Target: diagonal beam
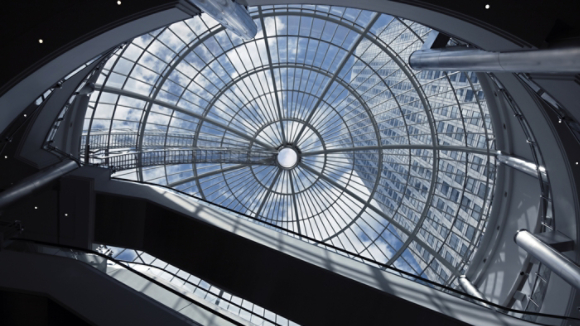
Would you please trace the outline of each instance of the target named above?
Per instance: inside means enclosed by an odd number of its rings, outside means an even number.
[[[280,168],[274,177],[271,184],[268,189],[267,192],[262,200],[262,201],[257,211],[255,216],[258,218],[260,218],[260,216],[261,212],[269,197],[272,192],[272,190],[278,179],[283,170],[281,169]]]
[[[296,222],[297,228],[297,233],[302,234],[301,229],[299,217],[298,207],[297,202],[293,179],[292,172],[290,171],[289,170],[288,175],[290,182],[291,190],[294,195],[292,197]]]
[[[336,181],[321,173],[302,163],[299,163],[301,167],[318,176],[338,189],[342,191],[361,203],[366,206],[367,201],[362,198],[346,188],[346,187],[341,185]],[[418,239],[413,239],[422,246],[442,264],[452,272],[458,275],[456,268],[446,260],[435,250],[428,245],[428,244],[417,238]],[[372,205],[368,205],[367,207],[388,221],[400,231],[408,236],[412,236],[412,232],[408,230],[398,222],[392,218],[382,212],[382,210]]]
[[[322,92],[317,101],[310,112],[306,120],[306,124],[303,125],[296,137],[295,143],[298,143],[306,127],[306,125],[310,123],[310,121],[316,112],[318,108],[322,102],[326,94],[330,89],[332,85],[348,61],[349,59],[365,36],[370,30],[374,24],[381,15],[375,12],[375,15],[370,21],[363,32],[357,36],[357,38],[352,45],[348,52],[337,67],[337,68],[334,74],[325,86]]]
[[[356,151],[375,150],[384,149],[382,150],[397,149],[423,149],[443,151],[458,151],[471,153],[485,155],[497,155],[496,151],[489,151],[486,149],[468,147],[458,146],[436,146],[425,144],[426,145],[420,144],[388,144],[390,145],[372,146],[346,147],[342,148],[335,148],[323,150],[315,151],[310,151],[301,153],[301,157],[327,154],[349,152]]]
[[[152,98],[148,96],[113,87],[100,85],[96,85],[96,90],[130,97],[166,107],[181,113],[189,115],[198,119],[215,125],[247,140],[252,141],[267,149],[274,149],[271,145],[267,144],[252,137],[243,132],[233,128],[220,122],[185,109],[176,105]]]

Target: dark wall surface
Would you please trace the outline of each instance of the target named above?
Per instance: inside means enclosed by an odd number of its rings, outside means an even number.
[[[4,290],[0,289],[0,324],[8,326],[53,326],[76,325],[80,326],[87,325],[92,325],[68,310],[50,298],[41,295]]]

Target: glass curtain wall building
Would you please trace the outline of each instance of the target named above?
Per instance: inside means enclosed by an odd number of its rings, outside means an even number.
[[[249,7],[249,12],[259,29],[255,39],[244,41],[204,14],[140,36],[116,51],[101,71],[86,114],[81,150],[86,162],[114,168],[116,177],[167,186],[289,231],[306,239],[315,239],[380,264],[386,264],[442,284],[454,284],[469,263],[483,231],[490,208],[495,172],[493,133],[483,94],[474,73],[413,71],[406,63],[410,54],[421,47],[431,29],[416,23],[383,14],[349,8],[303,5]]]

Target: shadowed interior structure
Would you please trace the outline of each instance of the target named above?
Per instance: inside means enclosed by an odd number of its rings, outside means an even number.
[[[1,40],[6,47],[4,62],[11,62],[0,82],[0,246],[0,298],[4,320],[16,325],[78,323],[97,325],[156,324],[189,325],[381,325],[387,323],[411,325],[580,325],[580,250],[578,246],[580,210],[580,97],[580,26],[575,18],[580,9],[576,1],[514,3],[386,0],[358,2],[316,0],[311,4],[266,0],[173,0],[115,1],[63,0],[57,4],[28,0],[3,6]]]

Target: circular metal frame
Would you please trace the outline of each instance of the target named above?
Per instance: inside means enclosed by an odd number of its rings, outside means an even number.
[[[166,134],[165,146],[170,146],[169,135],[179,133],[191,135],[193,148],[201,144],[247,150],[279,150],[288,146],[300,152],[297,164],[288,170],[275,163],[271,166],[225,163],[194,163],[141,168],[117,173],[137,180],[159,182],[298,233],[321,240],[443,283],[452,282],[473,256],[462,251],[462,246],[473,247],[482,231],[489,202],[487,195],[495,180],[485,172],[493,162],[488,141],[492,132],[485,120],[486,104],[479,96],[481,89],[471,75],[448,72],[436,76],[422,72],[414,72],[407,65],[406,55],[421,46],[429,28],[396,17],[348,8],[307,6],[249,7],[250,13],[259,27],[256,39],[244,42],[203,16],[169,26],[136,39],[109,62],[99,82],[100,92],[92,99],[95,108],[85,137],[107,124],[109,136],[135,125],[138,136],[134,149],[140,160],[148,145],[144,140],[151,133]],[[478,221],[471,218],[478,208],[481,212]]]

